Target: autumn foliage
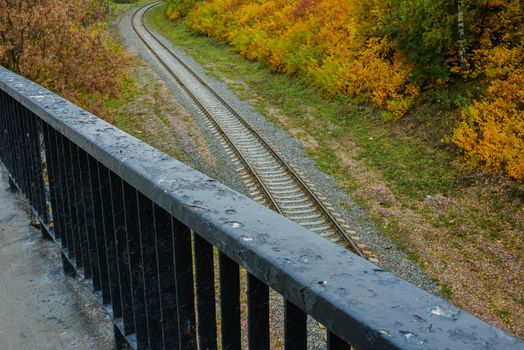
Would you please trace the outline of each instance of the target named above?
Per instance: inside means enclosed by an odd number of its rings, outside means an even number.
[[[110,120],[101,107],[105,100],[118,95],[124,75],[124,68],[127,58],[120,49],[103,30],[103,19],[108,2],[97,0],[74,0],[70,1],[54,0],[0,0],[0,64],[24,76],[41,84],[74,102]]]
[[[444,88],[448,82],[457,79],[485,82],[486,88],[482,96],[472,98],[462,112],[463,119],[452,138],[469,158],[493,170],[504,169],[512,178],[524,179],[523,74],[524,41],[523,6],[520,0],[373,0],[366,1],[350,0],[206,0],[168,0],[167,13],[172,20],[187,15],[186,24],[195,32],[227,41],[241,54],[251,60],[262,60],[274,71],[301,77],[309,84],[321,88],[329,96],[343,94],[371,101],[384,110],[383,116],[387,119],[399,118],[405,114],[422,92]]]
[[[392,117],[399,117],[405,113],[418,93],[418,89],[407,81],[414,66],[405,63],[405,55],[400,51],[395,49],[392,41],[387,37],[374,34],[381,13],[373,11],[382,7],[373,3],[349,0],[336,2],[324,0],[275,0],[262,2],[235,0],[218,0],[209,2],[199,2],[189,15],[188,20],[189,26],[195,31],[229,41],[242,55],[252,60],[263,60],[275,71],[303,77],[310,84],[321,88],[329,97],[340,93],[368,98],[380,106],[388,110]]]
[[[524,84],[523,51],[515,48],[497,47],[492,49],[477,52],[480,60],[484,61],[482,72],[489,84],[484,97],[479,99],[462,109],[462,120],[453,137],[454,142],[465,151],[472,161],[479,161],[486,165],[488,169],[493,170],[503,169],[509,176],[520,180],[524,179]]]
[[[462,120],[454,134],[454,142],[465,151],[466,155],[474,162],[485,164],[489,170],[504,170],[510,177],[524,181],[524,9],[519,1],[500,1],[488,1],[490,7],[483,19],[484,25],[476,27],[474,33],[475,37],[468,64],[468,70],[464,73],[470,78],[480,78],[488,85],[483,95],[461,110]]]

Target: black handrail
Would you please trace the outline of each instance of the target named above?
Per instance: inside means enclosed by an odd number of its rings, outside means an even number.
[[[41,222],[44,235],[56,241],[62,252],[65,273],[84,276],[114,322],[117,348],[164,349],[214,349],[220,344],[222,349],[240,349],[245,331],[250,349],[270,349],[269,322],[269,287],[285,298],[284,334],[285,349],[306,349],[308,314],[327,328],[327,349],[370,349],[524,349],[523,342],[364,260],[142,142],[34,83],[0,67],[0,161],[5,165],[11,181],[28,199],[35,215]],[[243,270],[247,271],[247,293],[243,289]],[[247,327],[242,327],[242,317],[247,317]],[[240,311],[246,307],[247,316]]]

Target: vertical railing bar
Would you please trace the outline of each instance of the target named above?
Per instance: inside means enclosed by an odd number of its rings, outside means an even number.
[[[57,169],[59,174],[60,188],[60,192],[62,200],[61,205],[62,209],[61,214],[63,225],[63,231],[62,244],[66,247],[65,254],[73,263],[76,257],[73,244],[73,240],[71,226],[71,222],[69,200],[66,181],[66,177],[63,142],[63,136],[57,131],[53,130],[54,137],[56,144],[54,148],[56,153]]]
[[[13,152],[13,166],[12,175],[16,178],[14,179],[17,183],[20,191],[24,194],[22,171],[22,163],[20,159],[20,154],[19,147],[20,137],[19,133],[17,129],[17,117],[15,111],[15,102],[11,97],[8,101],[8,107],[10,118],[8,116],[8,120],[10,128],[9,134]]]
[[[221,322],[222,350],[233,350],[241,348],[241,325],[240,302],[240,273],[238,264],[223,253],[219,253],[220,289]]]
[[[0,156],[5,166],[9,172],[10,166],[10,158],[11,152],[7,152],[9,143],[8,144],[7,121],[7,113],[6,102],[7,96],[5,92],[0,90]]]
[[[327,331],[327,349],[330,350],[351,350],[351,346],[344,341],[336,335],[333,333],[329,331]]]
[[[16,155],[16,151],[15,146],[13,139],[14,136],[13,131],[13,124],[14,118],[11,109],[11,97],[5,94],[6,98],[4,102],[5,114],[5,120],[7,143],[11,149],[11,152],[8,152],[9,154],[10,165],[9,170],[12,176],[17,176],[16,163],[15,159]]]
[[[284,311],[285,315],[284,326],[284,344],[286,350],[307,350],[307,314],[289,301],[285,301]]]
[[[25,112],[22,105],[17,102],[15,103],[17,112],[20,134],[22,157],[24,172],[26,190],[25,191],[26,198],[28,199],[31,206],[32,214],[34,220],[34,197],[33,172],[31,158],[29,136],[29,130],[25,116]]]
[[[247,293],[248,315],[248,341],[250,350],[258,350],[269,349],[269,288],[255,276],[248,274],[248,289]]]
[[[107,307],[111,302],[111,297],[106,248],[104,229],[104,221],[102,201],[102,190],[99,175],[98,162],[92,157],[88,155],[88,163],[93,204],[93,220],[95,224],[95,230],[96,234],[95,239],[95,244],[99,269],[100,282],[102,303]]]
[[[36,117],[31,111],[27,111],[28,122],[30,131],[30,137],[32,160],[34,173],[33,175],[35,195],[35,207],[38,213],[42,226],[47,226],[48,223],[45,200],[45,194],[44,190],[45,188],[43,174],[42,162],[40,146],[40,140]],[[42,227],[42,233],[46,230]]]
[[[10,142],[13,152],[13,165],[12,174],[18,186],[21,193],[24,193],[22,173],[22,164],[20,160],[19,143],[19,134],[17,130],[17,124],[16,122],[17,118],[15,112],[15,102],[11,97],[8,101],[8,108],[9,112],[8,121],[9,128]]]
[[[71,229],[72,237],[74,237],[73,244],[76,258],[75,262],[77,271],[84,275],[85,262],[84,261],[84,256],[82,244],[82,239],[80,231],[81,226],[81,222],[78,211],[78,203],[77,186],[76,182],[78,181],[74,173],[75,166],[73,150],[75,146],[70,140],[64,137],[64,147],[65,167],[67,175],[66,178],[69,200],[71,217]]]
[[[100,186],[101,201],[101,209],[103,220],[103,233],[106,251],[107,266],[109,285],[111,300],[111,311],[113,319],[120,319],[122,316],[118,270],[116,259],[116,250],[114,232],[111,197],[110,170],[98,162],[98,170]]]
[[[69,241],[68,237],[70,233],[67,229],[65,222],[65,217],[64,188],[62,184],[62,179],[64,175],[61,168],[61,162],[58,156],[60,152],[58,138],[60,137],[59,133],[45,123],[44,128],[44,137],[46,141],[46,157],[48,161],[48,167],[50,182],[51,197],[54,201],[53,206],[53,214],[55,237],[62,251],[62,261],[65,275],[74,274],[74,270],[68,248]]]
[[[13,122],[14,118],[12,114],[11,107],[11,97],[5,93],[6,98],[4,102],[5,114],[5,124],[7,132],[6,135],[7,139],[7,143],[11,149],[11,152],[8,152],[10,162],[10,166],[9,170],[12,176],[17,176],[16,163],[15,159],[16,155],[13,138],[14,136],[12,129],[13,127]]]
[[[12,171],[11,166],[11,158],[12,152],[9,152],[8,149],[10,144],[9,140],[8,125],[7,98],[9,98],[5,92],[0,90],[0,136],[1,150],[3,162],[5,166],[10,173]]]
[[[65,230],[67,237],[68,256],[73,263],[78,266],[77,260],[81,260],[81,257],[77,257],[76,238],[73,232],[72,201],[69,186],[67,180],[71,175],[67,172],[68,165],[67,167],[68,162],[66,156],[67,149],[66,149],[65,145],[67,141],[64,136],[57,132],[57,153],[59,157],[59,166],[61,173],[61,178],[60,176],[63,191],[64,203],[64,216],[66,229]]]
[[[16,127],[16,137],[17,141],[18,157],[20,164],[20,170],[21,180],[18,184],[22,186],[23,193],[27,199],[31,200],[30,184],[29,179],[29,173],[27,161],[26,156],[26,141],[25,130],[22,117],[20,111],[20,105],[17,101],[13,101],[15,118],[14,120]]]
[[[75,238],[73,234],[73,226],[71,212],[71,202],[67,180],[68,176],[67,169],[67,164],[64,145],[65,137],[57,131],[55,133],[57,145],[56,149],[58,160],[58,168],[60,172],[60,176],[62,195],[64,200],[63,205],[64,232],[66,237],[66,250],[63,250],[63,261],[66,274],[76,273],[77,261],[77,252],[75,248]]]
[[[116,324],[113,325],[113,329],[115,344],[114,349],[117,350],[127,350],[129,349],[128,344],[128,342],[124,335],[122,334],[120,329],[118,328]]]
[[[6,168],[8,168],[8,164],[7,166],[8,161],[7,142],[7,138],[5,134],[5,121],[6,119],[4,106],[5,96],[4,92],[0,90],[0,160],[5,164]]]
[[[195,233],[194,236],[194,251],[195,257],[197,308],[198,314],[197,320],[199,345],[202,349],[214,349],[217,347],[216,334],[216,316],[215,295],[214,276],[213,249],[212,245]]]
[[[138,348],[150,348],[149,341],[148,332],[146,304],[145,298],[143,276],[143,264],[141,258],[141,247],[140,243],[138,203],[137,192],[135,188],[125,182],[123,184],[123,191],[127,231],[127,248],[130,263],[128,267],[131,280],[131,287],[133,304],[135,309],[134,316],[135,329]]]
[[[48,124],[43,122],[42,128],[44,136],[44,140],[47,164],[48,177],[49,183],[51,205],[53,214],[53,231],[55,239],[60,246],[62,246],[62,229],[60,221],[61,212],[61,208],[58,202],[59,191],[57,187],[57,182],[59,174],[55,173],[56,159],[54,153],[54,143],[51,137]]]
[[[86,234],[88,245],[88,250],[89,256],[91,277],[93,292],[97,292],[101,290],[100,271],[100,266],[98,258],[96,221],[94,213],[95,209],[93,197],[92,182],[92,175],[90,171],[89,156],[86,152],[78,148],[78,163],[81,180],[84,214]]]
[[[70,143],[72,174],[73,172],[74,184],[74,191],[75,205],[78,223],[78,232],[79,240],[82,256],[84,277],[90,281],[92,276],[91,267],[91,261],[89,251],[89,241],[87,235],[86,217],[85,208],[85,203],[83,191],[84,188],[83,183],[84,179],[83,175],[80,171],[79,147],[73,143]]]
[[[161,323],[165,349],[175,349],[179,347],[178,333],[176,328],[178,324],[176,296],[175,271],[175,266],[173,244],[173,234],[171,218],[170,214],[156,204],[153,208],[154,220],[154,227],[156,248],[157,270],[157,277],[160,300]]]
[[[19,104],[19,113],[24,132],[23,134],[24,138],[24,154],[26,161],[26,167],[28,172],[29,194],[28,199],[32,209],[33,223],[37,224],[36,220],[41,214],[37,197],[37,192],[36,183],[37,179],[36,160],[33,147],[33,137],[32,128],[29,111]]]
[[[156,247],[154,232],[154,225],[153,202],[141,193],[137,191],[137,196],[139,219],[139,231],[141,251],[141,257],[143,264],[144,297],[146,301],[146,312],[149,336],[149,341],[151,348],[158,349],[164,348],[161,323],[160,298],[158,287],[158,282],[156,279],[158,267],[157,268]]]
[[[23,152],[19,151],[21,147],[20,144],[22,142],[21,135],[21,127],[19,124],[19,117],[16,110],[16,104],[17,102],[11,99],[10,101],[12,117],[11,117],[13,140],[13,149],[15,153],[15,157],[16,171],[15,175],[17,183],[22,194],[26,195],[26,191],[24,171],[24,167],[25,165],[21,157],[22,157]]]
[[[9,158],[7,150],[7,145],[8,145],[7,141],[6,124],[7,117],[6,116],[5,101],[6,97],[4,92],[0,90],[0,157],[6,168],[9,169]]]
[[[180,349],[196,349],[197,345],[196,339],[195,320],[194,289],[193,262],[192,254],[191,233],[190,229],[172,216],[172,224],[174,241],[175,269],[175,278],[178,316],[178,329],[180,345]]]
[[[61,224],[61,239],[62,247],[66,249],[68,257],[70,258],[74,257],[74,251],[71,244],[72,241],[70,237],[70,229],[68,224],[67,211],[67,194],[64,182],[65,182],[64,177],[63,163],[60,157],[60,150],[59,146],[61,143],[59,139],[62,136],[48,125],[48,129],[50,133],[50,140],[52,147],[54,163],[54,171],[56,176],[57,198],[58,207],[57,210],[57,215]],[[68,253],[71,250],[73,254]]]
[[[130,280],[129,271],[126,265],[129,265],[127,243],[127,230],[125,218],[125,209],[123,193],[123,186],[122,179],[117,175],[110,171],[110,177],[111,197],[115,245],[117,272],[118,270],[118,279],[124,331],[127,335],[135,332],[133,309],[133,305],[130,287]]]
[[[44,160],[42,157],[42,147],[45,151],[45,142],[40,138],[43,133],[43,127],[42,122],[37,116],[32,114],[31,117],[33,124],[34,122],[35,139],[34,141],[35,153],[37,157],[37,167],[38,189],[41,211],[42,209],[41,217],[48,229],[49,229],[50,220],[48,206],[48,202],[46,192],[45,180],[44,175]],[[49,187],[49,174],[47,174],[48,184]]]

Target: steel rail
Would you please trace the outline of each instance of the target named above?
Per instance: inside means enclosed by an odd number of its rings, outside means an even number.
[[[362,256],[367,256],[359,246],[349,235],[333,215],[299,175],[280,155],[275,148],[268,143],[241,115],[235,108],[228,103],[173,51],[162,42],[146,25],[144,19],[146,14],[153,8],[161,4],[161,2],[155,2],[143,6],[137,9],[133,15],[131,21],[132,27],[138,37],[159,62],[169,73],[185,91],[191,99],[212,123],[224,138],[248,171],[256,180],[258,185],[274,210],[285,215],[272,194],[256,171],[235,144],[213,115],[199,100],[188,86],[179,78],[177,74],[160,56],[140,33],[135,24],[135,19],[138,13],[142,11],[140,22],[141,26],[149,35],[159,45],[167,52],[191,75],[227,109],[264,147],[308,198],[317,210],[328,226],[332,227],[337,234],[342,237],[344,242],[353,251]]]

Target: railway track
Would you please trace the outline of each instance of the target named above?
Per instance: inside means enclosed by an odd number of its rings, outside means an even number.
[[[250,126],[238,111],[228,103],[174,52],[160,41],[156,35],[146,26],[144,18],[148,11],[162,3],[156,2],[141,7],[132,15],[132,27],[138,37],[150,52],[175,80],[188,100],[198,112],[204,116],[214,134],[218,137],[250,192],[252,198],[316,233],[346,247],[354,252],[376,262],[376,257],[361,243],[355,233],[333,207],[299,171],[293,169],[283,158],[254,128]]]

